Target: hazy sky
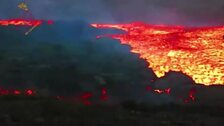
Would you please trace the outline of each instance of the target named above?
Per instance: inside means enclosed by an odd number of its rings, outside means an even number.
[[[45,19],[62,20],[70,20],[81,19],[86,20],[90,22],[122,22],[141,21],[145,21],[149,23],[155,23],[178,24],[200,25],[207,24],[224,24],[224,0],[28,0],[30,8],[33,14],[37,18]],[[17,17],[22,12],[17,8],[17,4],[23,0],[0,0],[0,18],[8,18]]]

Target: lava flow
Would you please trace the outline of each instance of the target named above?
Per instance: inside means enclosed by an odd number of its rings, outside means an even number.
[[[195,82],[207,85],[218,84],[224,85],[224,26],[210,27],[192,27],[174,26],[154,25],[150,25],[142,23],[132,23],[130,24],[92,24],[93,27],[100,28],[112,28],[121,30],[125,31],[125,33],[109,35],[105,35],[119,40],[120,40],[121,44],[126,44],[132,47],[131,52],[140,54],[140,58],[146,59],[149,64],[149,68],[152,68],[155,73],[158,77],[164,76],[166,72],[171,71],[178,71],[183,73],[193,78]],[[102,35],[97,37],[103,37]]]
[[[36,27],[42,24],[42,21],[40,20],[33,20],[19,19],[10,19],[8,20],[0,20],[0,25],[5,26],[13,25],[18,26],[36,26]]]
[[[0,18],[0,26],[7,26],[11,25],[18,26],[28,26],[32,27],[32,28],[28,30],[25,34],[26,35],[27,35],[31,32],[37,27],[41,25],[43,22],[43,20],[32,20],[24,19],[16,18],[18,19],[14,19],[2,20]],[[46,22],[49,24],[49,25],[53,23],[54,22],[50,20]]]

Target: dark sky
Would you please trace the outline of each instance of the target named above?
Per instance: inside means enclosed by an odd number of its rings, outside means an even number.
[[[116,23],[136,21],[144,21],[150,23],[180,24],[193,25],[215,25],[224,24],[224,0],[28,0],[30,8],[33,14],[37,18],[45,19],[62,20],[70,20],[81,19],[86,20],[90,22],[100,22],[104,23],[109,22]],[[17,8],[17,4],[23,0],[0,0],[0,18],[8,18],[17,17],[22,12]]]

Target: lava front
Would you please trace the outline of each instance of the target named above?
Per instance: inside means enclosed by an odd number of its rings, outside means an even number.
[[[220,84],[224,85],[224,26],[208,27],[192,27],[174,26],[156,25],[152,25],[141,23],[133,23],[129,24],[92,24],[93,27],[100,28],[112,28],[122,30],[126,32],[122,34],[105,35],[119,40],[120,40],[121,44],[126,44],[132,47],[131,52],[140,54],[140,58],[146,59],[149,64],[149,68],[152,68],[155,73],[158,77],[164,76],[166,72],[171,71],[179,71],[193,78],[195,82],[207,85]]]

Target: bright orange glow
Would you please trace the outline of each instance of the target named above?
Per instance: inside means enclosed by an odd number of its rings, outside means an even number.
[[[8,20],[0,20],[0,25],[5,26],[13,25],[18,26],[36,26],[36,27],[42,24],[42,21],[40,20],[33,20],[19,19],[10,19]]]
[[[150,25],[142,23],[133,23],[131,24],[92,24],[93,27],[100,28],[113,28],[122,30],[127,32],[122,34],[107,35],[110,37],[120,40],[121,44],[125,44],[131,46],[132,49],[131,52],[140,54],[140,58],[146,59],[149,64],[149,68],[152,68],[158,78],[164,76],[166,72],[171,71],[180,71],[193,78],[196,83],[206,84],[204,85],[220,84],[224,85],[224,26],[210,27],[190,27],[174,26],[154,25]]]
[[[160,94],[165,94],[163,93],[168,94],[170,94],[171,90],[171,88],[169,88],[164,90],[156,89],[153,91]]]
[[[12,19],[4,20],[0,20],[0,27],[1,25],[3,26],[7,26],[11,25],[18,26],[28,26],[32,27],[24,34],[27,35],[31,32],[37,27],[41,25],[43,22],[42,20],[31,20],[23,19],[17,18],[19,19]],[[48,20],[47,23],[48,24],[50,25],[54,23],[53,22],[52,20]]]

